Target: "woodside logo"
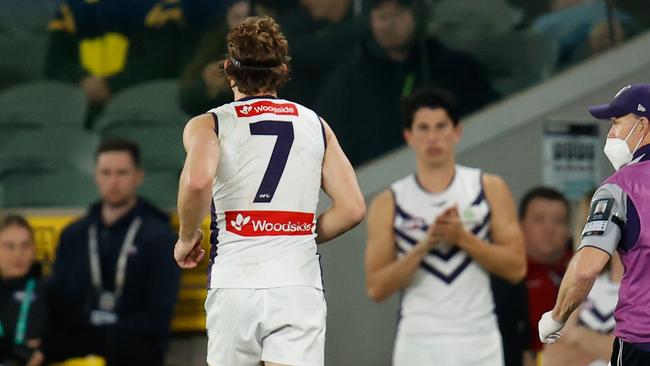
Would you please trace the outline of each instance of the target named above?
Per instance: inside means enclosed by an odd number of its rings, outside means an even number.
[[[289,115],[298,116],[297,107],[292,103],[276,103],[269,101],[259,101],[255,103],[235,106],[237,116],[241,118],[258,116],[259,115],[264,114]]]
[[[242,236],[289,236],[312,235],[314,227],[314,213],[280,211],[226,211],[226,230],[232,233]]]

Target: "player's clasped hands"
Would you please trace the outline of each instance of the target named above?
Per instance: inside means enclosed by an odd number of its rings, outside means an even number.
[[[432,226],[433,229],[431,235],[432,239],[438,243],[442,242],[450,244],[457,245],[461,236],[466,231],[460,219],[457,207],[455,205],[448,208],[439,215]]]
[[[560,323],[553,319],[551,310],[543,314],[538,324],[539,333],[539,337],[541,342],[547,344],[553,344],[560,338],[561,334],[559,331],[564,327],[564,323]]]
[[[184,241],[180,236],[174,248],[174,257],[176,261],[181,268],[195,268],[205,255],[205,250],[201,248],[201,243],[203,239],[203,233],[201,230],[197,230],[189,241]]]

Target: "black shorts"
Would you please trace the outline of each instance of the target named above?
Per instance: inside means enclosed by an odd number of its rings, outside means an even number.
[[[612,366],[646,366],[650,365],[650,352],[644,351],[627,342],[621,340],[617,337],[614,341],[611,363]]]

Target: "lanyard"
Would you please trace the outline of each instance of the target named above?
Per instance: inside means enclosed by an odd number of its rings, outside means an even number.
[[[34,291],[36,283],[35,278],[30,278],[27,282],[23,295],[23,299],[22,300],[16,325],[16,328],[14,340],[16,345],[20,345],[24,344],[28,318],[30,309],[34,295]],[[0,322],[0,338],[4,337],[5,333],[4,329]]]
[[[129,226],[117,262],[115,277],[115,291],[114,293],[115,299],[118,299],[123,289],[125,278],[126,267],[129,253],[133,247],[135,237],[142,222],[141,218],[136,217]],[[103,283],[101,273],[101,267],[98,251],[97,226],[92,224],[89,229],[89,256],[92,281],[93,285],[98,292],[103,292]]]

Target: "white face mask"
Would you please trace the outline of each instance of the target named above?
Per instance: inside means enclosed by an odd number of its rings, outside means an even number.
[[[635,130],[637,125],[641,119],[638,119],[635,124],[624,140],[617,138],[607,138],[604,150],[605,154],[617,172],[622,167],[631,162],[633,157],[633,153],[637,150],[643,138],[642,136],[632,152],[630,152],[627,141]]]

